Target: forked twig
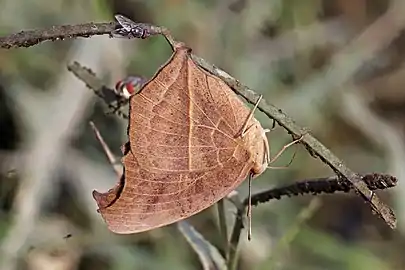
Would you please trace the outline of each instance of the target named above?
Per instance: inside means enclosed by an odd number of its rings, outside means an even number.
[[[355,190],[353,185],[349,182],[337,176],[332,177],[312,179],[299,181],[287,186],[268,190],[254,194],[251,198],[251,204],[256,206],[261,203],[267,202],[274,199],[278,200],[285,196],[289,197],[307,194],[316,195],[323,193],[330,194],[337,192],[349,192]],[[237,212],[233,229],[230,237],[229,252],[228,258],[230,264],[235,264],[237,249],[241,233],[244,227],[244,216],[249,202],[249,198],[245,198],[237,207]],[[395,177],[385,174],[372,173],[360,176],[364,184],[372,191],[385,189],[395,187],[398,181]]]
[[[355,190],[352,184],[337,176],[332,177],[303,180],[287,186],[273,189],[255,194],[252,199],[252,204],[257,205],[260,203],[267,202],[272,199],[281,199],[284,195],[289,197],[307,194],[317,195],[322,193],[331,194],[337,192],[349,192]],[[398,181],[395,177],[387,174],[382,174],[375,173],[371,174],[367,174],[360,177],[362,180],[368,187],[372,191],[385,189],[395,187]],[[247,205],[247,199],[242,204]]]

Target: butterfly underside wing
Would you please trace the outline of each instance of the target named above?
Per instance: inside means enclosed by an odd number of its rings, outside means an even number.
[[[207,72],[193,62],[190,55],[190,48],[184,47],[176,48],[171,57],[143,87],[138,93],[130,98],[130,108],[128,132],[129,142],[123,146],[123,155],[124,174],[115,187],[106,193],[92,192],[98,204],[100,213],[111,231],[124,234],[140,232],[167,225],[191,216],[212,205],[238,187],[250,173],[256,176],[262,173],[267,167],[267,140],[263,129],[258,121],[253,117],[249,119],[247,133],[241,138],[240,133],[251,111],[221,79]]]

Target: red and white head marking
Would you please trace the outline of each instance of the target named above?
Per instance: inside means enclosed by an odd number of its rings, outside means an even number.
[[[127,99],[128,99],[133,95],[139,92],[143,85],[146,80],[144,78],[137,76],[129,76],[124,79],[117,82],[114,89],[116,93],[117,94]]]

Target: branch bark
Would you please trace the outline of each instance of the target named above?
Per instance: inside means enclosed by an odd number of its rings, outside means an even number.
[[[4,37],[0,37],[0,48],[8,49],[12,48],[23,47],[29,47],[40,43],[48,40],[53,41],[68,39],[79,37],[85,37],[87,38],[96,35],[100,35],[109,34],[117,28],[118,24],[114,22],[110,22],[108,23],[90,23],[75,25],[68,25],[54,26],[48,29],[43,29],[23,31],[9,35]]]

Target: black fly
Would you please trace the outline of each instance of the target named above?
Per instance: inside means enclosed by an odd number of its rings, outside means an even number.
[[[146,24],[142,23],[136,23],[133,21],[122,15],[117,14],[119,15],[115,15],[115,18],[117,21],[122,27],[113,31],[112,34],[114,37],[129,38],[141,38],[143,39],[147,37],[147,33],[146,33],[145,29]]]

